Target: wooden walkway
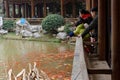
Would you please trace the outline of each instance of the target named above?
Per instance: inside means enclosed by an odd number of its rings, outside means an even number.
[[[93,58],[89,58],[89,65],[87,65],[89,75],[90,79],[91,80],[111,80],[111,74],[112,72],[106,61],[101,61],[95,57],[91,57]]]

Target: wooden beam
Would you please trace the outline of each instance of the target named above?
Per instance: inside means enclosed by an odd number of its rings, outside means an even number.
[[[106,50],[106,30],[107,26],[106,28],[107,24],[107,17],[106,13],[107,15],[106,5],[106,3],[107,5],[106,0],[98,0],[98,52],[100,60],[105,60]]]
[[[112,80],[120,80],[120,36],[119,38],[120,34],[120,1],[118,0],[111,0],[112,6],[111,12],[112,14],[112,32],[111,30],[112,38],[112,51],[111,49],[112,53],[112,69],[113,71],[112,76]]]
[[[87,45],[91,45],[98,46],[98,42],[94,42],[84,41],[83,43]]]
[[[112,74],[112,70],[110,69],[100,69],[88,68],[88,73],[91,74]]]

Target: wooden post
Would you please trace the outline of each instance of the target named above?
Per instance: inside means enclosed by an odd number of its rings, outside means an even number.
[[[20,5],[19,3],[18,8],[19,17],[22,17],[21,8],[21,3]]]
[[[23,11],[23,16],[25,19],[25,4],[22,5]]]
[[[120,34],[120,1],[118,0],[111,0],[112,2],[111,1],[112,7],[111,11],[112,15],[112,33],[111,31],[112,35],[112,51],[111,49],[112,53],[112,69],[113,71],[112,76],[112,80],[120,80],[120,36],[119,38]]]
[[[33,18],[35,15],[35,11],[34,4],[34,0],[31,0],[31,14],[32,12],[31,17]]]
[[[15,4],[13,2],[13,12],[12,16],[15,18],[16,13],[15,10]]]
[[[29,7],[28,9],[28,3],[26,3],[26,18],[28,18],[29,10],[28,11]]]
[[[61,2],[61,15],[64,16],[64,0],[60,0]]]
[[[41,14],[40,12],[43,10],[40,8],[40,5],[41,4],[37,5],[37,13],[39,19]]]
[[[25,13],[25,18],[27,18],[27,3],[24,3],[24,8],[25,12],[24,15]]]
[[[91,0],[86,0],[86,10],[90,10],[91,8]]]
[[[106,49],[107,52],[106,57],[106,61],[107,61],[109,66],[111,66],[111,0],[107,0],[107,4],[106,5],[108,10],[107,11],[107,33],[106,37],[107,35],[106,39],[108,40],[106,40],[107,50]]]
[[[97,7],[98,3],[98,0],[92,0],[92,8],[95,7]]]
[[[11,17],[10,16],[9,11],[9,7],[8,0],[6,0],[5,3],[6,15],[7,18]]]
[[[75,1],[76,0],[72,0],[72,8],[73,6],[72,11],[72,17],[75,17],[76,13]]]
[[[44,3],[44,11],[43,12],[45,18],[47,14],[47,12],[46,1],[47,0],[42,0],[44,1],[43,5]]]
[[[107,24],[106,26],[107,22],[107,19],[106,10],[107,12],[106,7],[106,0],[99,0],[98,3],[99,3],[98,6],[98,52],[100,60],[105,60],[106,48],[106,28]]]

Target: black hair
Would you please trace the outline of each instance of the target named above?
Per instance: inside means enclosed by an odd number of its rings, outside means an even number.
[[[82,9],[78,11],[80,12],[78,13],[85,14],[90,14],[90,12],[84,9]]]
[[[90,10],[93,12],[95,12],[93,11],[98,12],[98,7],[95,7]]]
[[[81,9],[80,11],[79,9],[79,13],[84,14],[86,13],[86,10],[85,9]]]

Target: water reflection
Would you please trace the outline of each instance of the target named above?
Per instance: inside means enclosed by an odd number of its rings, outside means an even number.
[[[4,69],[6,69],[6,71],[11,68],[13,69],[15,74],[16,74],[21,70],[24,68],[28,69],[28,63],[38,62],[37,63],[38,68],[44,70],[49,76],[50,77],[54,77],[58,78],[54,75],[58,74],[62,76],[63,78],[68,77],[70,77],[71,73],[72,65],[73,56],[74,46],[72,45],[63,44],[48,42],[42,42],[28,41],[24,41],[8,40],[0,40],[0,66],[1,68],[0,73],[4,73],[3,70]],[[4,63],[4,66],[1,64]]]

